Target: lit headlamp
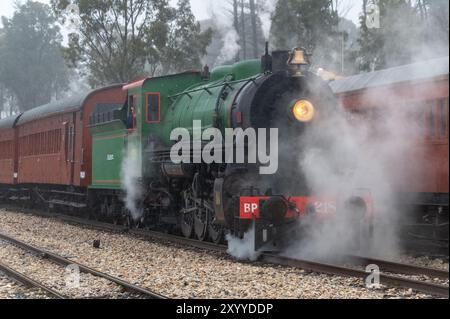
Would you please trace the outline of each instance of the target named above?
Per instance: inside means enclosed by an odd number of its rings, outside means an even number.
[[[305,123],[313,120],[315,116],[316,111],[314,105],[310,102],[306,100],[299,100],[295,102],[291,108],[292,113],[294,117],[297,121]]]

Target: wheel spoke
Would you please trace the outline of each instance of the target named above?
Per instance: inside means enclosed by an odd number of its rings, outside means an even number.
[[[195,233],[198,240],[202,241],[206,240],[208,232],[208,226],[207,219],[205,215],[205,213],[202,212],[195,214],[195,218],[194,216],[195,221],[194,223]]]
[[[223,240],[224,234],[223,227],[219,225],[211,224],[210,223],[208,231],[209,233],[209,237],[213,243],[218,244],[222,242]]]
[[[184,213],[182,217],[181,225],[181,229],[183,236],[187,238],[191,238],[193,234],[193,226],[194,222],[193,215],[192,213]]]

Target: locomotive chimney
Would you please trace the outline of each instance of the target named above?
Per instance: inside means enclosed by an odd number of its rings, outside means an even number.
[[[204,81],[208,81],[210,78],[210,69],[208,65],[205,65],[202,72],[201,76]]]
[[[266,55],[262,56],[261,61],[262,68],[266,74],[267,71],[268,72],[272,72],[272,57],[269,53],[269,42],[266,42],[265,45],[265,54]]]

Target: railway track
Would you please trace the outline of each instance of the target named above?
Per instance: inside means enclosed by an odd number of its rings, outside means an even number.
[[[18,282],[29,288],[34,288],[39,289],[43,291],[50,297],[57,299],[68,299],[68,297],[45,285],[36,281],[33,279],[15,270],[0,262],[0,272],[17,282]]]
[[[445,280],[449,280],[449,272],[447,271],[431,268],[417,266],[400,263],[372,258],[367,257],[357,256],[350,255],[345,257],[348,261],[349,260],[354,264],[362,266],[366,266],[372,264],[379,266],[383,271],[387,272],[418,276],[426,276],[432,278],[436,278]]]
[[[449,298],[449,287],[445,285],[437,284],[425,281],[411,279],[395,275],[389,275],[384,273],[387,272],[398,274],[424,276],[448,280],[450,276],[448,272],[435,269],[397,263],[389,261],[353,256],[349,256],[345,259],[357,265],[365,267],[369,265],[374,264],[380,267],[380,283],[384,285],[399,288],[403,288],[412,289],[416,291],[445,298]],[[305,270],[333,275],[355,277],[365,280],[369,275],[366,271],[348,267],[320,262],[290,258],[275,254],[262,253],[260,257],[260,261],[265,263],[300,268]],[[172,235],[153,232],[148,232],[137,230],[131,230],[130,233],[141,236],[148,236],[180,244],[189,245],[196,248],[212,250],[220,252],[226,252],[228,247],[205,242],[201,242]]]
[[[264,262],[293,267],[296,267],[315,272],[326,273],[331,275],[355,277],[364,280],[368,277],[368,273],[366,271],[353,268],[313,261],[287,258],[279,255],[263,254],[262,259]],[[382,272],[384,271],[380,267],[380,284],[383,285],[398,288],[405,288],[431,295],[445,298],[449,298],[449,287],[445,285],[437,284],[425,281],[411,279],[396,275],[388,275]]]
[[[380,284],[395,288],[404,288],[431,295],[445,298],[449,298],[449,286],[440,284],[433,283],[428,281],[412,279],[401,276],[406,275],[423,276],[448,280],[449,276],[448,272],[435,269],[397,263],[389,261],[357,256],[346,256],[346,259],[356,266],[366,266],[372,264],[379,266],[380,270]],[[139,229],[128,229],[123,226],[118,226],[107,223],[83,219],[76,217],[59,214],[39,213],[37,214],[59,219],[63,221],[104,231],[110,231],[122,233],[125,232],[137,236],[147,238],[157,239],[195,248],[209,250],[226,253],[227,246],[204,242],[164,233]],[[369,274],[364,270],[333,264],[308,260],[294,259],[275,254],[262,253],[260,257],[261,262],[275,265],[279,265],[304,269],[308,271],[333,275],[360,278],[365,281]]]
[[[139,295],[149,299],[168,299],[166,297],[118,278],[92,268],[59,255],[31,245],[8,235],[0,232],[0,240],[8,243],[27,252],[53,262],[54,263],[63,266],[76,265],[82,273],[93,275],[93,276],[105,279],[122,287],[125,291]],[[29,277],[14,270],[5,265],[0,264],[0,271],[26,285],[41,289],[53,296],[60,299],[69,299],[69,298],[46,286],[34,280]]]

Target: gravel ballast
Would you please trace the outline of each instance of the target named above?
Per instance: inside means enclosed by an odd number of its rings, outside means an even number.
[[[342,277],[306,272],[300,269],[277,266],[270,266],[257,263],[241,263],[224,254],[178,246],[158,241],[144,240],[132,236],[88,229],[80,226],[69,225],[57,220],[19,213],[15,213],[0,209],[0,231],[31,244],[51,251],[104,272],[172,298],[247,298],[276,299],[280,298],[309,299],[353,299],[357,298],[370,299],[395,298],[430,298],[430,296],[415,293],[410,290],[381,288],[377,290],[368,290],[359,279]],[[15,257],[17,252],[3,246],[0,251],[1,257],[14,259],[27,257]],[[96,292],[95,286],[102,283],[82,278],[83,284]],[[100,249],[93,248],[93,240],[100,240],[101,244]]]
[[[32,288],[28,288],[14,281],[1,272],[0,273],[0,299],[50,299],[50,297],[44,292],[37,289]]]

